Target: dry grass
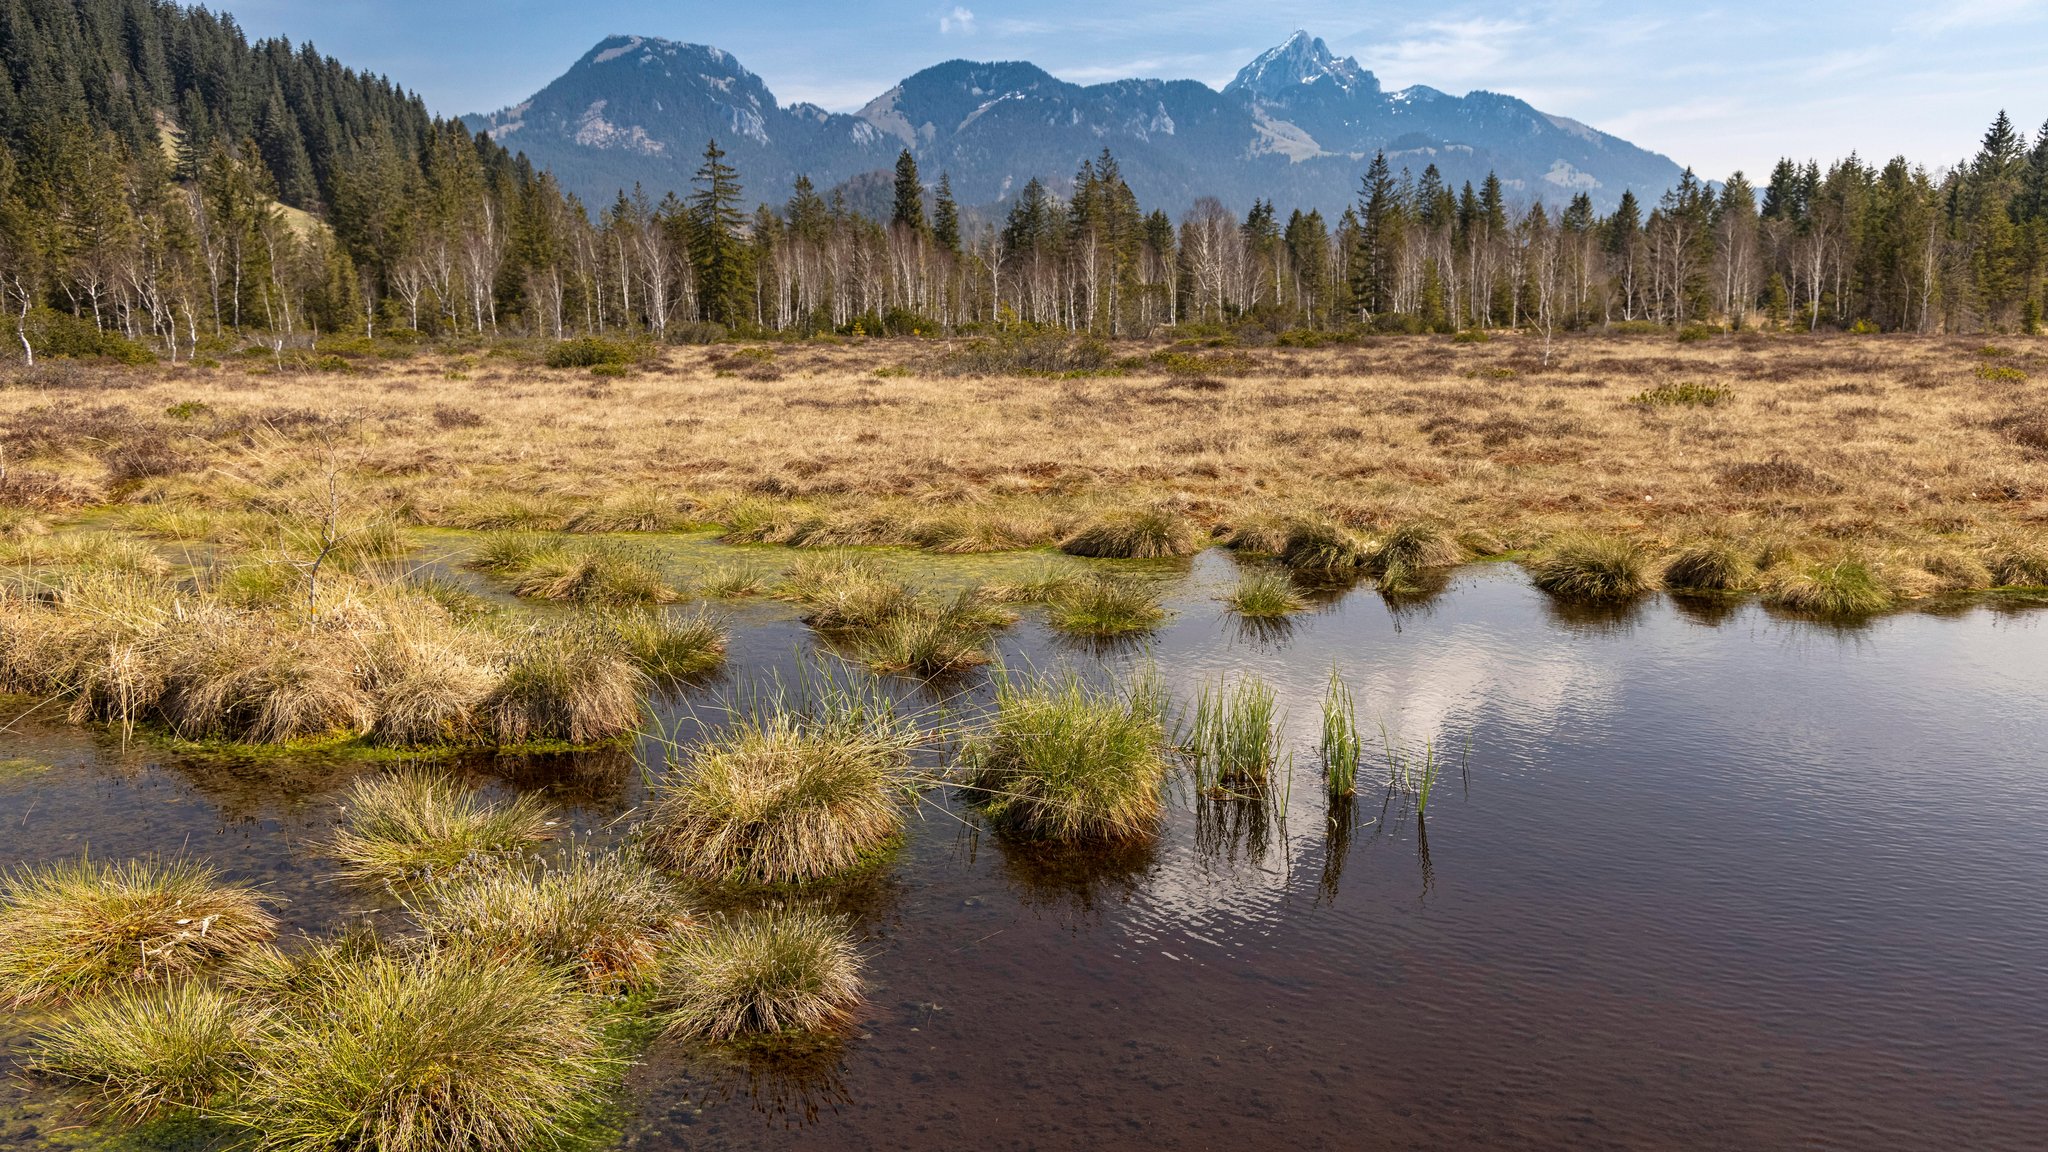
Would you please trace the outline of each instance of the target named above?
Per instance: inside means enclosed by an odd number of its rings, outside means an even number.
[[[1523,549],[1571,532],[1627,537],[1669,552],[1742,523],[1818,553],[1824,543],[1884,549],[1945,543],[1976,554],[1994,540],[2038,538],[2048,519],[2048,455],[2024,431],[2038,406],[2021,382],[1978,375],[1974,343],[1943,338],[1756,335],[1686,344],[1659,336],[1567,338],[1547,366],[1515,335],[1471,345],[1418,336],[1319,349],[1255,348],[1230,352],[1243,374],[1221,390],[1179,387],[1149,346],[1128,347],[1130,374],[1075,379],[934,373],[876,378],[876,367],[946,358],[945,345],[881,341],[793,346],[776,355],[777,380],[718,374],[719,349],[673,348],[595,393],[581,371],[504,367],[452,381],[437,357],[367,367],[351,384],[352,415],[343,420],[326,376],[251,376],[249,367],[124,369],[102,395],[0,389],[0,423],[13,473],[33,475],[53,500],[109,500],[108,461],[134,444],[167,442],[188,469],[122,485],[120,500],[229,513],[269,505],[313,480],[310,458],[334,443],[350,479],[374,495],[373,519],[552,531],[718,522],[732,538],[812,546],[889,542],[956,552],[1063,541],[1086,552],[1179,554],[1217,525],[1245,526],[1281,507],[1311,514],[1371,545],[1405,522],[1427,520]],[[1710,392],[1717,404],[1636,404],[1633,396]],[[2048,342],[2015,338],[2015,362],[2048,361]],[[485,423],[440,420],[438,412],[489,408]],[[159,414],[188,401],[205,415],[173,422]]]

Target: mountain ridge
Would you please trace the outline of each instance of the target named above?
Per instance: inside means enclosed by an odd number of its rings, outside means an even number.
[[[717,138],[757,201],[779,202],[799,174],[825,188],[892,165],[899,149],[912,150],[929,181],[946,171],[962,203],[999,205],[1034,177],[1062,190],[1081,161],[1110,148],[1139,198],[1176,211],[1209,194],[1241,209],[1257,198],[1334,214],[1353,201],[1358,177],[1377,150],[1417,174],[1433,162],[1452,186],[1497,172],[1511,196],[1559,201],[1585,191],[1599,208],[1611,207],[1625,188],[1652,199],[1679,178],[1676,162],[1567,117],[1543,112],[1514,96],[1478,89],[1459,97],[1420,84],[1389,93],[1354,57],[1337,57],[1321,39],[1300,31],[1253,59],[1220,91],[1194,80],[1129,79],[1086,85],[1064,81],[1029,61],[944,60],[906,77],[853,113],[833,113],[809,103],[779,104],[765,82],[722,48],[633,35],[607,36],[532,98],[496,112],[463,117],[466,124],[555,172],[566,187],[599,204],[637,186],[654,196],[686,188],[706,140]]]

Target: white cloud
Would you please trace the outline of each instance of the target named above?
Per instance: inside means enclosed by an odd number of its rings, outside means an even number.
[[[962,6],[954,6],[951,10],[940,17],[939,28],[942,35],[972,35],[975,30],[975,14],[970,10]]]

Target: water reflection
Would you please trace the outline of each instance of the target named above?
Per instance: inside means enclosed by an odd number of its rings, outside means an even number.
[[[1641,622],[1654,599],[1648,596],[1639,596],[1617,601],[1586,601],[1544,596],[1541,600],[1548,621],[1569,632],[1586,637],[1621,637],[1632,633]]]
[[[1159,866],[1159,844],[1155,835],[1091,844],[1065,844],[1048,841],[1030,841],[1000,836],[996,838],[1001,874],[1024,907],[1061,912],[1082,923],[1098,919],[1106,908],[1127,903]]]
[[[1720,627],[1741,613],[1744,601],[1740,598],[1723,595],[1693,595],[1673,593],[1668,600],[1679,616],[1705,627]]]

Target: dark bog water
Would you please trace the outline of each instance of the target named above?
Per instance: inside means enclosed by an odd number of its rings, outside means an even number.
[[[1281,690],[1296,767],[1283,819],[1244,809],[1193,810],[1183,788],[1157,847],[1112,859],[1043,857],[991,840],[936,797],[892,872],[852,898],[871,954],[872,1004],[861,1033],[839,1050],[764,1069],[657,1046],[636,1074],[627,1141],[640,1148],[990,1149],[1356,1147],[2041,1148],[2048,1118],[2048,617],[1988,609],[1891,617],[1852,631],[1654,600],[1623,616],[1561,614],[1510,569],[1469,569],[1430,602],[1393,609],[1364,589],[1268,638],[1243,635],[1211,599],[1229,561],[1200,557],[1149,657],[1182,697],[1222,672],[1257,672]],[[346,767],[269,759],[188,761],[29,719],[0,739],[0,755],[35,762],[0,768],[0,819],[10,860],[186,851],[271,887],[309,930],[376,903],[331,885],[316,851]],[[1401,747],[1433,741],[1449,761],[1423,823],[1370,788],[1348,813],[1325,812],[1313,750],[1323,686],[1334,666]],[[590,827],[635,804],[642,785],[623,757],[518,765],[522,782],[576,771],[564,795]],[[748,610],[735,644],[735,678],[788,664],[805,631],[769,610]],[[0,1085],[0,1147],[80,1141],[34,1092]],[[1065,648],[1028,620],[1004,645],[1011,662],[1125,668],[1146,655]]]

